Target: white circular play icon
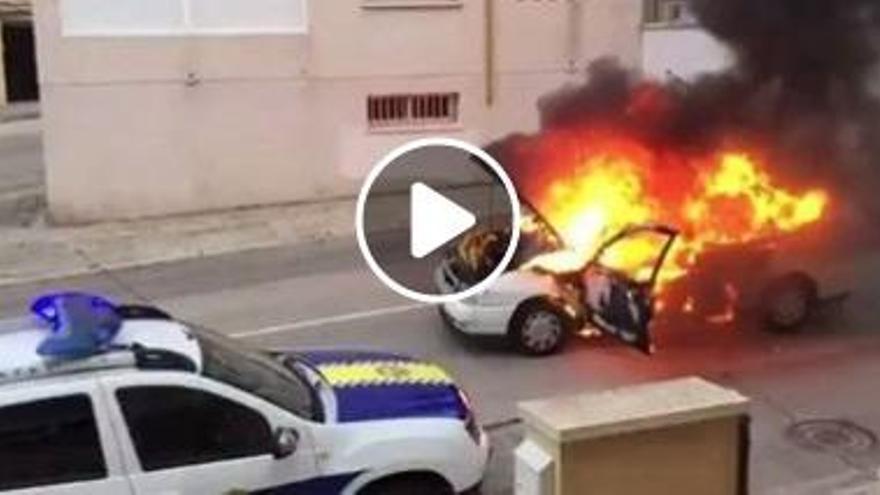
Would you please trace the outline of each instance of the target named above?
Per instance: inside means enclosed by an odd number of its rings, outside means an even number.
[[[512,183],[499,164],[480,148],[455,139],[435,138],[414,141],[395,149],[378,163],[365,181],[358,200],[356,224],[358,244],[369,267],[382,282],[400,295],[423,302],[438,303],[462,299],[483,291],[504,271],[515,253],[519,236],[519,203]]]
[[[471,212],[423,183],[419,182],[412,185],[410,189],[410,247],[411,255],[415,258],[420,259],[434,252],[447,243],[474,227],[477,222],[477,217]]]

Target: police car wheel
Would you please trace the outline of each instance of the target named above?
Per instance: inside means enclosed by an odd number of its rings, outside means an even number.
[[[511,320],[508,337],[520,353],[531,356],[546,356],[559,352],[563,347],[570,332],[571,322],[560,309],[546,301],[536,300],[524,303],[515,313]]]
[[[426,473],[424,474],[402,475],[372,483],[362,490],[358,492],[358,495],[411,495],[415,494],[424,495],[454,495],[454,491],[450,485],[443,479],[436,475]]]

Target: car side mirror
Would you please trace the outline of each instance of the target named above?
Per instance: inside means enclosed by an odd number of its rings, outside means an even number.
[[[281,427],[276,429],[273,435],[272,440],[271,452],[275,459],[283,459],[295,453],[298,447],[300,436],[298,432],[294,429]]]

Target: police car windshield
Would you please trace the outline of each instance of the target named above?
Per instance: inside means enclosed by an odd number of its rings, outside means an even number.
[[[200,344],[203,356],[203,372],[205,376],[251,393],[301,417],[316,421],[321,421],[322,411],[315,392],[305,377],[297,373],[295,369],[287,367],[275,360],[268,354],[248,347],[242,343],[233,341],[209,331],[200,330],[195,333]]]

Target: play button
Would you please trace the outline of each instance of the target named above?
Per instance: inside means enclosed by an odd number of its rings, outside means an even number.
[[[438,138],[414,141],[393,151],[377,164],[368,176],[359,196],[356,219],[358,244],[369,267],[380,281],[399,294],[415,300],[434,303],[461,299],[483,291],[502,273],[514,255],[519,237],[519,204],[513,186],[499,164],[482,150],[462,141]]]
[[[477,222],[476,216],[423,183],[419,182],[411,186],[410,194],[411,202],[410,242],[411,254],[414,258],[421,259],[473,227]]]

